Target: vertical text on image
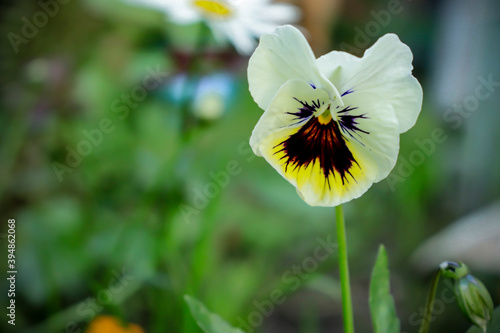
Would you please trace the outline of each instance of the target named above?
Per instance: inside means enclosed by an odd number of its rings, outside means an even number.
[[[8,219],[8,239],[7,270],[7,274],[8,288],[7,295],[9,300],[7,308],[7,317],[9,318],[8,323],[11,325],[15,325],[16,315],[16,298],[16,277],[17,273],[16,266],[16,259],[15,255],[16,245],[16,219]]]

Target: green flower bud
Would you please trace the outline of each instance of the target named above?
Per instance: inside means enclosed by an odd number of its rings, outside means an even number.
[[[447,261],[442,263],[441,263],[439,267],[440,267],[442,275],[442,276],[453,279],[454,280],[460,279],[464,277],[469,274],[469,270],[467,266],[461,262],[459,263]]]
[[[485,333],[488,322],[492,319],[493,311],[493,301],[488,291],[482,282],[469,274],[467,276],[455,281],[455,292],[457,296],[457,301],[462,311],[472,323],[482,328]]]
[[[486,332],[486,328],[493,315],[493,301],[488,291],[483,283],[470,274],[467,266],[462,263],[448,262],[443,262],[440,266],[441,272],[443,276],[454,280],[454,290],[459,306],[466,317],[474,324],[481,328]]]

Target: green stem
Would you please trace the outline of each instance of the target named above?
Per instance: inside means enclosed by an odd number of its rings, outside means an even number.
[[[437,287],[441,273],[441,269],[439,268],[438,268],[432,279],[431,287],[427,300],[426,307],[422,324],[420,328],[419,333],[427,333],[429,329],[432,318],[432,314],[435,296],[436,294]]]
[[[342,298],[342,304],[344,325],[345,333],[354,333],[354,329],[353,310],[351,296],[349,276],[346,235],[344,218],[342,205],[336,206],[336,215],[337,237],[339,249],[339,260],[340,274]]]

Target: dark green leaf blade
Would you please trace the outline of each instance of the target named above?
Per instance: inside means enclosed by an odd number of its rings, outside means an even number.
[[[370,287],[370,294],[369,298],[370,310],[375,333],[400,333],[400,322],[397,317],[393,298],[390,293],[389,275],[387,254],[383,244],[379,248],[377,259],[372,272],[372,277]]]
[[[185,294],[184,298],[187,303],[194,318],[200,328],[206,333],[245,333],[241,330],[231,326],[219,316],[215,314],[210,312],[203,304],[193,297]]]

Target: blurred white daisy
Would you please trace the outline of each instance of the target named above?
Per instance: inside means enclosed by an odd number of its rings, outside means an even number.
[[[178,24],[191,24],[204,20],[212,30],[217,40],[231,42],[239,53],[249,55],[254,51],[257,45],[256,39],[264,33],[271,33],[277,26],[296,22],[300,16],[300,12],[298,8],[289,4],[281,3],[276,3],[270,0],[158,0],[127,0],[130,2],[144,5],[166,13],[170,20]]]

